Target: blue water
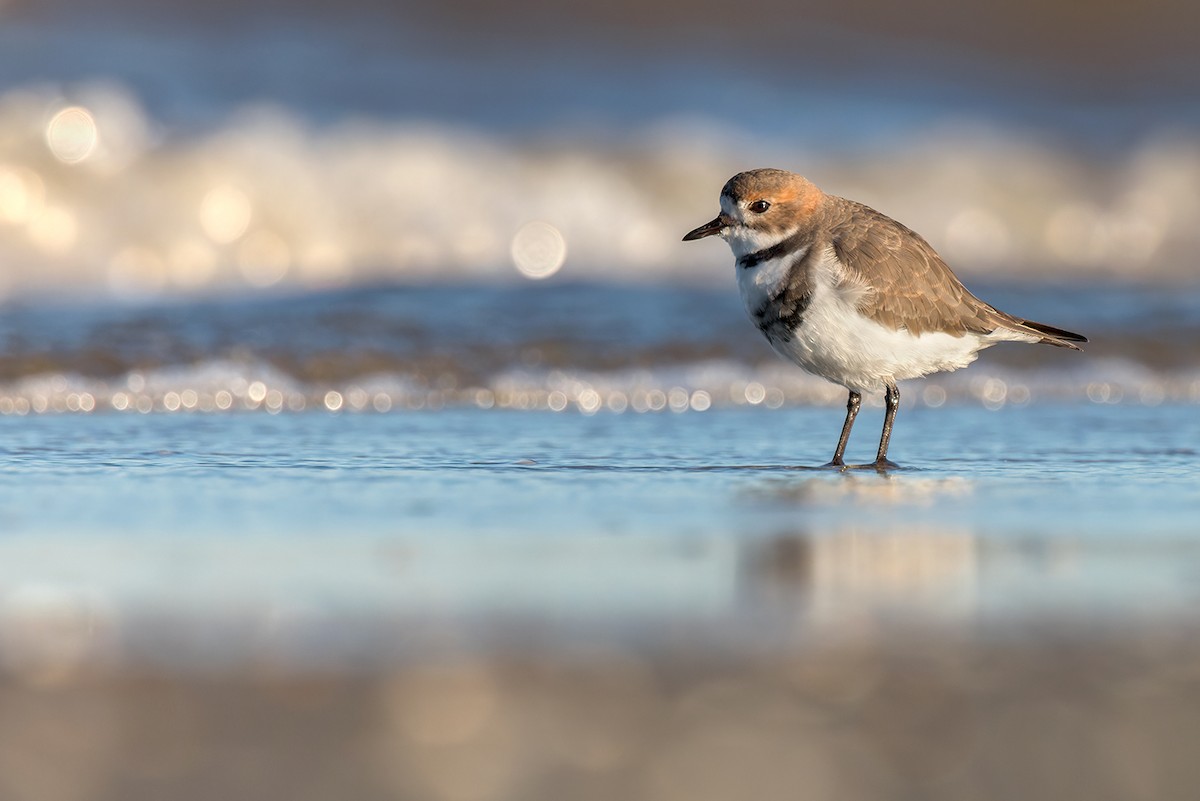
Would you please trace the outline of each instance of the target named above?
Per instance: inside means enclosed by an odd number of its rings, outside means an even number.
[[[354,663],[401,657],[436,632],[492,648],[532,638],[547,648],[584,639],[652,640],[666,629],[700,648],[802,647],[879,618],[950,633],[965,629],[999,633],[1049,617],[1088,629],[1118,630],[1143,618],[1192,617],[1200,582],[1200,484],[1196,480],[1200,423],[1193,407],[1049,403],[990,412],[975,406],[902,409],[891,452],[904,469],[889,474],[806,469],[826,462],[840,424],[840,410],[827,408],[735,409],[635,415],[463,410],[411,413],[96,414],[1,418],[0,483],[0,621],[49,613],[90,621],[82,648],[121,661],[246,660],[269,646],[296,664],[335,658]],[[848,459],[871,459],[880,415],[872,409],[860,416]],[[404,638],[378,638],[378,628],[400,622],[414,631]]]

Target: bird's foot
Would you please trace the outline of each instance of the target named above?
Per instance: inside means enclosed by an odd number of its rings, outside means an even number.
[[[875,460],[874,462],[861,464],[847,464],[841,459],[835,459],[823,465],[818,469],[834,470],[842,472],[861,470],[873,470],[882,473],[886,473],[890,471],[903,469],[901,466],[885,458]]]

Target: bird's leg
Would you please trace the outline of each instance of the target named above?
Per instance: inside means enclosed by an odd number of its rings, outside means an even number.
[[[887,453],[895,417],[899,406],[899,394],[898,387],[893,383],[887,383],[885,394],[885,417],[878,451],[874,466],[878,469],[886,469],[898,467],[887,459]]]
[[[844,423],[833,458],[827,466],[834,467],[844,466],[843,458],[852,427],[861,405],[861,393],[851,390],[848,397],[846,417]]]

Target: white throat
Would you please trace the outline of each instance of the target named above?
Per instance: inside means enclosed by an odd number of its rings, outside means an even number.
[[[721,197],[722,214],[739,221],[739,224],[726,228],[721,235],[728,243],[733,253],[735,260],[740,260],[744,256],[770,248],[787,238],[793,232],[787,232],[782,235],[761,231],[740,223],[744,218],[745,212],[738,208],[729,197]]]
[[[736,261],[745,256],[771,248],[790,236],[795,232],[787,232],[781,235],[759,231],[743,226],[737,226],[729,229],[726,239],[730,246]]]

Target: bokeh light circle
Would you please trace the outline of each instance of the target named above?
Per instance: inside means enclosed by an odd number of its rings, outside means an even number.
[[[532,221],[522,226],[513,237],[511,245],[511,256],[518,271],[523,275],[532,279],[543,279],[555,274],[563,266],[566,256],[566,241],[559,229],[548,223],[541,221]]]
[[[206,235],[216,244],[228,244],[240,239],[247,230],[253,214],[253,208],[249,199],[243,191],[231,185],[221,185],[213,188],[204,196],[199,208],[199,222]]]
[[[45,136],[47,144],[55,158],[66,164],[76,164],[85,160],[95,152],[99,138],[95,119],[89,110],[80,106],[70,106],[60,110],[51,119],[46,128]]]

